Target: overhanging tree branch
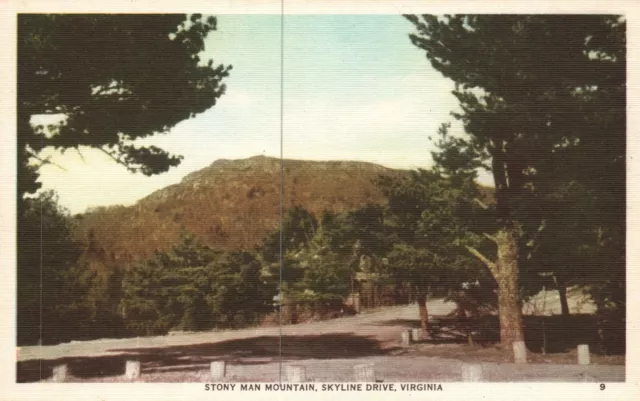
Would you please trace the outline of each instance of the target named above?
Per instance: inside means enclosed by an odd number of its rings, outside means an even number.
[[[487,233],[483,233],[484,236],[493,242],[497,244],[498,243],[496,237],[491,235]]]
[[[68,171],[65,168],[58,164],[50,160],[51,157],[46,157],[48,158],[44,159],[38,156],[35,152],[28,150],[27,151],[28,155],[39,161],[44,165],[45,164],[50,164],[55,166],[59,168],[64,171]]]
[[[488,267],[495,278],[499,277],[499,270],[497,265],[477,250],[475,248],[468,246],[466,246],[469,252],[475,256],[479,259]]]
[[[98,149],[107,155],[117,163],[122,165],[128,170],[132,172],[136,172],[137,170],[119,158],[115,156],[114,155],[113,153],[108,151],[101,147],[97,147],[97,149]]]
[[[474,198],[473,201],[474,202],[479,205],[479,206],[485,210],[486,210],[490,207],[487,205],[479,199],[478,198]]]
[[[204,17],[200,14],[142,14],[138,15],[22,14],[18,18],[17,79],[20,83],[17,98],[17,112],[21,126],[18,134],[20,147],[42,148],[44,142],[62,150],[86,145],[100,150],[132,172],[148,175],[160,174],[179,164],[181,160],[154,146],[135,148],[124,143],[168,131],[179,123],[204,112],[214,106],[225,91],[224,79],[228,76],[231,66],[199,64],[198,54],[204,50],[205,38],[216,29],[215,18]],[[33,116],[58,115],[65,120],[64,129],[53,137],[46,137],[30,123]],[[36,168],[32,173],[23,177],[33,182],[19,187],[30,188],[38,177]],[[180,77],[160,86],[167,76]],[[82,63],[74,61],[82,53]],[[173,42],[171,33],[179,39]],[[117,145],[115,152],[108,150]],[[167,92],[176,95],[167,97]]]

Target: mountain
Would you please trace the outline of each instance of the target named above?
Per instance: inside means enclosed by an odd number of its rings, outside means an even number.
[[[77,236],[89,245],[88,252],[98,254],[98,259],[118,263],[149,257],[156,250],[165,250],[175,243],[182,230],[193,233],[211,247],[227,249],[249,248],[259,244],[270,233],[278,227],[280,212],[280,159],[260,156],[250,158],[238,160],[217,160],[208,167],[185,176],[180,183],[158,190],[129,207],[119,206],[95,208],[78,217]],[[318,217],[325,210],[340,212],[356,209],[367,204],[384,204],[386,200],[373,181],[382,174],[401,175],[408,171],[390,169],[372,163],[345,161],[305,161],[284,159],[283,163],[284,211],[294,206],[302,206]]]

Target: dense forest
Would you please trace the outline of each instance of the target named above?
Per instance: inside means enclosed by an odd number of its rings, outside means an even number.
[[[21,281],[33,283],[32,287],[22,286],[21,306],[25,307],[24,334],[32,343],[42,335],[45,343],[74,339],[137,335],[164,334],[171,330],[194,330],[241,327],[252,324],[285,324],[352,313],[361,308],[402,303],[421,298],[424,305],[428,290],[432,295],[445,296],[464,282],[476,281],[487,274],[463,253],[448,254],[456,246],[445,245],[455,234],[447,232],[460,222],[447,220],[458,213],[473,213],[477,208],[472,199],[492,202],[491,191],[468,181],[466,189],[451,191],[449,180],[432,171],[404,172],[392,171],[361,182],[379,187],[387,202],[371,203],[347,211],[323,210],[314,214],[301,203],[287,210],[281,231],[276,220],[267,234],[254,246],[217,246],[187,230],[184,223],[173,243],[165,249],[135,248],[147,238],[127,234],[131,225],[144,227],[145,220],[119,220],[107,215],[102,221],[110,222],[106,236],[125,237],[128,246],[126,255],[137,254],[136,258],[119,257],[110,240],[104,242],[87,229],[84,215],[73,216],[57,204],[55,193],[48,192],[26,200],[24,230],[25,240],[20,258],[31,270],[21,269]],[[439,224],[426,230],[422,216],[427,207],[435,214],[431,224]],[[200,215],[198,221],[206,219],[207,208],[192,210]],[[139,210],[139,204],[119,211]],[[358,294],[358,306],[348,297]],[[434,246],[430,252],[423,247],[426,242]],[[350,185],[359,185],[361,180],[351,179]],[[356,192],[344,201],[354,202]],[[47,317],[40,327],[39,316]],[[245,178],[246,183],[252,182],[250,173]],[[284,306],[280,315],[280,295]],[[316,168],[322,163],[308,162]]]
[[[521,303],[544,288],[559,290],[563,314],[568,314],[566,288],[577,285],[592,297],[604,327],[624,327],[626,311],[626,22],[617,16],[405,16],[416,30],[409,39],[438,72],[455,82],[465,135],[452,135],[445,123],[436,134],[432,168],[403,172],[358,163],[285,162],[284,199],[280,199],[279,163],[267,158],[220,162],[128,207],[116,206],[72,216],[58,204],[55,192],[38,192],[38,152],[47,146],[65,150],[87,145],[101,150],[134,173],[158,174],[179,163],[181,159],[155,147],[134,147],[129,141],[170,130],[175,124],[203,112],[225,97],[224,79],[232,68],[201,63],[197,56],[217,21],[197,15],[142,16],[24,15],[18,19],[18,183],[17,326],[18,344],[50,344],[77,339],[163,334],[173,330],[205,330],[263,324],[287,324],[357,312],[362,307],[415,302],[425,335],[429,335],[427,297],[449,297],[461,306],[499,315],[501,343],[523,339]],[[30,122],[33,116],[55,112],[67,114],[67,122],[52,135]],[[104,61],[110,50],[91,42],[103,38],[124,58],[113,64]],[[495,184],[491,190],[477,185],[477,169],[490,170]],[[182,96],[166,105],[161,94],[170,89]],[[73,56],[84,48],[96,49],[80,58]],[[155,65],[141,74],[136,66]]]

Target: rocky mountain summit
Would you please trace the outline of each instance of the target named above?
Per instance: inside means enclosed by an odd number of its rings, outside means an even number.
[[[280,213],[280,195],[282,190],[285,211],[294,206],[301,206],[318,216],[325,210],[336,212],[354,210],[368,204],[384,204],[386,200],[374,181],[381,175],[406,174],[404,170],[395,170],[371,163],[351,161],[305,161],[256,156],[247,159],[233,160],[220,159],[203,169],[189,174],[179,183],[154,192],[131,206],[116,206],[97,208],[79,217],[78,235],[86,241],[94,241],[110,260],[136,260],[150,256],[155,250],[164,250],[173,245],[182,231],[193,233],[211,247],[226,249],[250,248],[261,243],[265,236],[278,227]],[[283,184],[281,189],[281,163]]]

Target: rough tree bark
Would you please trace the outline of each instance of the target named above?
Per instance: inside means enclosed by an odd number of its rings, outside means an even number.
[[[561,312],[563,316],[567,316],[570,314],[569,309],[567,298],[567,295],[566,286],[562,285],[559,285],[558,287],[560,303],[561,305]]]
[[[498,301],[500,328],[500,341],[503,346],[511,347],[513,342],[524,340],[521,303],[519,297],[518,239],[518,234],[514,228],[502,228],[493,236],[486,235],[497,244],[497,262],[493,262],[473,248],[469,247],[469,251],[477,257],[489,268],[498,285]]]
[[[491,151],[492,159],[492,172],[494,176],[497,219],[501,227],[494,236],[484,234],[497,245],[497,259],[494,263],[474,248],[468,249],[487,266],[491,272],[498,285],[498,302],[500,326],[500,341],[503,346],[511,347],[513,342],[524,340],[521,303],[519,297],[519,273],[518,258],[519,254],[518,243],[519,236],[516,223],[513,219],[511,207],[511,201],[523,187],[522,165],[518,159],[510,156],[507,151],[510,144],[503,140],[496,140],[492,145]]]
[[[427,298],[427,294],[420,290],[417,294],[417,301],[419,309],[421,329],[422,331],[422,338],[429,338],[428,325],[428,310],[426,304]]]
[[[498,259],[497,264],[497,275],[494,275],[498,284],[498,300],[500,324],[500,335],[502,344],[510,347],[514,341],[523,341],[524,337],[522,319],[522,310],[519,298],[519,278],[518,255],[518,246],[517,235],[514,229],[503,229],[498,232],[495,237],[496,238]]]
[[[567,316],[570,314],[568,305],[567,294],[566,281],[555,276],[554,275],[554,280],[559,293],[559,298],[561,306],[561,310],[562,316]]]

